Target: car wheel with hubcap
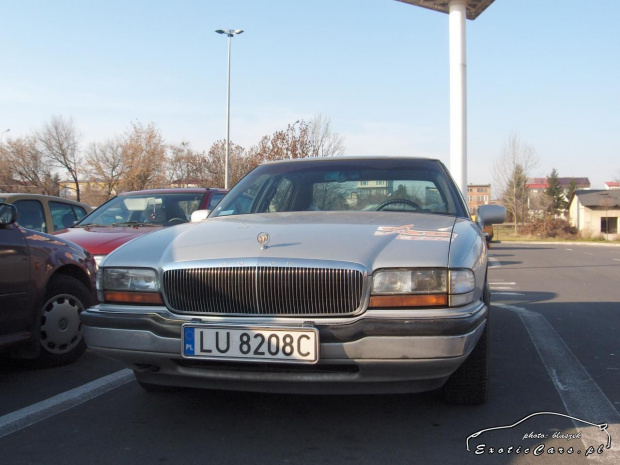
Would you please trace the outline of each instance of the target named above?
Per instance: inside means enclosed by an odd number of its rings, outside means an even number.
[[[79,314],[94,303],[92,295],[80,281],[70,276],[59,275],[52,278],[48,284],[41,309],[41,316],[40,336],[41,350],[37,362],[43,366],[59,366],[71,363],[78,359],[86,349],[82,331],[82,325]]]

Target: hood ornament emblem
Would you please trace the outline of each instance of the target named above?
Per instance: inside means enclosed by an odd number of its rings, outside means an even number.
[[[264,232],[260,232],[257,237],[257,241],[261,246],[261,250],[262,250],[266,249],[268,244],[269,244],[270,238],[269,234]]]

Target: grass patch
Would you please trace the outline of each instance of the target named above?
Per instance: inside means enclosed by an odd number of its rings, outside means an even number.
[[[544,236],[543,234],[529,234],[521,233],[522,227],[518,224],[516,233],[514,225],[506,224],[494,225],[494,235],[492,243],[516,241],[523,242],[573,242],[586,243],[609,244],[616,244],[620,245],[620,235],[611,235],[616,237],[611,240],[606,240],[605,236],[584,237],[579,234],[558,234],[553,237]]]

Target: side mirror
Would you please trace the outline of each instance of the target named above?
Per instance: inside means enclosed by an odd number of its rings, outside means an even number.
[[[0,225],[5,225],[12,224],[16,222],[18,218],[18,212],[17,208],[13,205],[4,203],[0,203]]]
[[[496,224],[504,223],[506,218],[506,210],[504,206],[494,205],[483,205],[478,207],[477,214],[477,221],[482,227],[491,225]]]
[[[191,215],[191,222],[199,222],[204,220],[208,217],[211,212],[211,210],[195,210]]]

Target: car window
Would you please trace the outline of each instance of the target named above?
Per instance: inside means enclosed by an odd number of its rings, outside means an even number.
[[[23,227],[41,232],[46,232],[46,224],[43,206],[40,201],[28,199],[18,200],[13,203],[17,208],[19,213],[18,220],[19,225]]]
[[[80,220],[85,217],[88,213],[84,208],[78,206],[74,206],[72,207],[77,220]]]
[[[214,193],[211,197],[209,204],[206,209],[212,210],[219,202],[224,196],[226,194],[222,193]]]
[[[347,162],[317,162],[263,165],[244,178],[218,205],[212,216],[222,216],[234,214],[300,211],[405,211],[457,215],[464,215],[462,202],[451,180],[440,164],[431,162],[393,161],[384,166],[382,160]]]
[[[204,194],[200,193],[164,193],[146,194],[119,196],[112,199],[98,208],[80,222],[80,226],[95,225],[120,225],[126,223],[137,223],[167,226],[181,222],[188,222],[191,214],[202,203]]]
[[[73,225],[80,218],[77,214],[80,209],[82,213],[81,217],[85,216],[82,208],[72,206],[74,205],[54,201],[50,201],[48,204],[53,221],[54,231],[67,228]]]

